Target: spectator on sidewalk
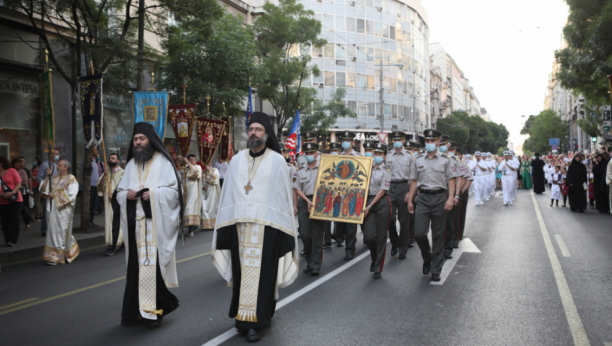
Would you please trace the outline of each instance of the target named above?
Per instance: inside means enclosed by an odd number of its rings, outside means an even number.
[[[4,239],[7,246],[12,247],[16,245],[19,235],[19,217],[21,209],[23,205],[23,199],[19,190],[21,186],[21,179],[18,172],[12,168],[8,159],[4,156],[0,156],[0,217],[2,221],[2,230],[4,235]],[[12,197],[16,195],[16,199]]]
[[[94,216],[102,213],[102,208],[100,203],[100,199],[97,193],[97,183],[99,178],[102,174],[105,168],[104,163],[100,161],[98,148],[96,147],[91,148],[92,154],[92,170],[90,182],[90,223],[89,227],[99,227],[94,222]],[[82,171],[84,168],[84,162],[83,164]]]
[[[219,183],[220,181],[220,187],[222,188],[226,170],[227,170],[228,165],[229,165],[227,161],[221,162],[223,163],[217,162],[216,161],[215,166],[218,170],[220,175]]]
[[[39,158],[35,157],[33,159],[31,173],[32,177],[31,186],[31,190],[33,193],[34,206],[31,210],[31,212],[35,218],[35,220],[40,220],[42,217],[41,200],[40,202],[41,196],[38,190],[39,185],[36,177],[37,177],[39,170],[39,165],[41,162]]]
[[[16,170],[20,177],[21,181],[21,185],[19,189],[22,196],[23,201],[21,210],[19,211],[24,221],[25,226],[24,230],[28,231],[30,227],[30,223],[32,222],[33,218],[31,215],[27,206],[29,202],[30,192],[30,181],[25,170],[22,169],[21,159],[15,157],[11,162],[12,168]]]
[[[55,176],[57,173],[57,163],[60,158],[58,150],[53,149],[50,154],[48,161],[43,162],[36,177],[39,184],[44,180],[46,176],[46,172],[48,168],[52,168],[52,176]],[[41,201],[42,209],[41,230],[42,236],[46,236],[47,229],[46,214],[46,208],[45,204],[48,202],[47,195],[41,194],[42,196]]]

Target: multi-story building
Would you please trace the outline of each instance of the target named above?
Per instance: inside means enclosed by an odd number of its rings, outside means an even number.
[[[490,115],[486,109],[487,108],[480,108],[480,110],[479,114],[481,118],[488,122],[492,121]]]

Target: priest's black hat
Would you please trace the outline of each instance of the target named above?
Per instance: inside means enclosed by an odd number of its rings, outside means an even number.
[[[258,123],[265,127],[268,137],[266,144],[266,147],[280,154],[280,147],[272,125],[270,119],[268,115],[262,112],[255,112],[251,114],[250,124],[254,123]]]

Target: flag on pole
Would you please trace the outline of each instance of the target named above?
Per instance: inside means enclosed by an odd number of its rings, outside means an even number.
[[[169,92],[165,91],[157,92],[139,91],[133,92],[134,110],[134,123],[143,122],[147,122],[154,126],[157,133],[162,141],[164,140],[167,121]]]
[[[300,132],[300,114],[298,109],[291,128],[289,135],[287,139],[286,147],[296,152],[300,152],[301,137]]]
[[[46,71],[40,76],[41,80],[42,106],[42,120],[43,124],[42,136],[43,144],[47,145],[54,146],[55,134],[54,111],[53,107],[52,90],[52,77],[50,71]]]
[[[252,92],[250,84],[249,87],[249,92],[247,108],[245,116],[245,125],[248,130],[252,113]]]
[[[103,95],[102,91],[103,83],[103,74],[97,74],[78,78],[78,84],[79,94],[81,102],[81,110],[83,129],[83,136],[88,147],[98,146],[102,139],[103,129]]]

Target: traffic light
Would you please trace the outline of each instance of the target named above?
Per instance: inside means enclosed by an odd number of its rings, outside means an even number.
[[[597,142],[597,137],[592,137],[591,140],[593,143]]]

